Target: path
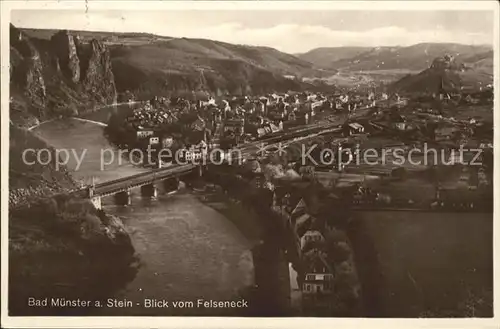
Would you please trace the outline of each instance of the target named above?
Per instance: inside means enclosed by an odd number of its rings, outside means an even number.
[[[110,107],[123,105],[130,104],[135,104],[139,102],[135,101],[133,102],[127,102],[115,103],[94,108],[93,112],[94,111]],[[28,128],[29,132],[30,131],[44,124],[57,120],[59,118],[54,118],[39,123],[35,125]],[[100,122],[93,121],[74,117],[72,118],[78,120],[97,124],[106,126],[106,125]]]
[[[70,118],[76,120],[83,122],[92,123],[103,127],[107,127],[107,124],[100,122],[86,119],[75,117]]]

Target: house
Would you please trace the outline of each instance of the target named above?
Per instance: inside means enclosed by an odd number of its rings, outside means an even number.
[[[136,133],[137,138],[140,139],[148,137],[154,135],[154,131],[152,130],[146,129],[142,129],[140,128]]]
[[[343,109],[343,105],[342,102],[341,102],[337,100],[336,102],[335,100],[335,110],[341,110]]]
[[[166,136],[162,138],[161,141],[162,148],[170,148],[173,144],[173,137],[171,136]]]
[[[303,250],[307,243],[313,242],[317,242],[320,243],[325,241],[324,237],[323,236],[320,231],[314,230],[309,230],[305,232],[305,233],[301,238],[300,240],[301,250]]]
[[[402,131],[406,130],[406,122],[395,122],[394,125],[395,128],[399,130],[404,130]]]
[[[320,298],[322,296],[327,296],[333,294],[334,282],[333,272],[328,264],[323,253],[319,251],[313,251],[311,256],[306,264],[306,272],[302,286],[303,299],[307,300]]]
[[[393,128],[404,131],[405,130],[408,128],[407,125],[406,118],[397,113],[391,113],[391,114],[389,117],[389,118],[392,123]]]
[[[364,133],[364,127],[358,123],[345,123],[342,129],[344,137],[345,136],[350,136],[353,134],[359,134]]]
[[[285,117],[285,113],[277,111],[273,111],[269,113],[268,117],[273,120],[283,119]]]
[[[349,99],[349,96],[347,95],[341,95],[338,99],[341,103],[345,104],[348,103]]]
[[[181,159],[183,159],[186,161],[198,160],[202,158],[204,156],[206,156],[208,147],[207,143],[203,140],[201,140],[198,144],[192,145],[189,149],[185,148],[181,150]]]
[[[222,115],[220,111],[217,111],[213,113],[213,121],[218,123],[221,122],[222,122]]]
[[[392,94],[389,98],[390,101],[397,103],[399,103],[401,99],[399,94],[395,93],[396,94]]]
[[[262,137],[262,136],[266,135],[266,131],[265,129],[261,127],[262,128],[258,128],[257,131],[257,135],[258,137]]]
[[[276,132],[280,131],[280,128],[275,125],[276,124],[270,123],[269,125],[269,129],[270,128],[272,133],[276,133]]]
[[[224,132],[225,134],[232,133],[238,136],[242,136],[244,133],[244,128],[245,120],[243,119],[233,119],[229,120],[226,120],[224,124]]]
[[[212,97],[210,97],[208,101],[205,101],[199,100],[199,105],[202,106],[216,105],[216,102],[214,98]]]
[[[308,95],[307,97],[307,101],[316,101],[317,97],[318,96],[314,94],[312,95]]]
[[[320,108],[322,105],[323,107],[324,101],[315,101],[317,102],[313,102],[311,105],[311,109],[313,112],[316,108]]]
[[[278,127],[279,131],[283,131],[284,127],[284,125],[282,120],[279,120]]]

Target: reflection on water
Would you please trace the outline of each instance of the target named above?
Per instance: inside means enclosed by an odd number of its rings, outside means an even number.
[[[68,160],[67,166],[75,178],[82,181],[87,184],[91,183],[92,177],[95,177],[95,182],[97,183],[131,175],[146,171],[146,169],[133,165],[124,158],[119,156],[118,150],[112,147],[103,135],[103,127],[93,124],[69,119],[64,121],[55,121],[47,123],[34,130],[35,133],[50,144],[54,148],[67,150],[71,155]],[[77,168],[80,159],[83,159],[79,168]],[[77,154],[76,158],[73,154]]]
[[[131,207],[114,207],[112,198],[104,201],[105,211],[119,215],[129,229],[133,243],[140,260],[140,269],[136,277],[126,288],[119,292],[117,297],[141,302],[146,298],[191,301],[196,302],[200,298],[204,299],[225,300],[237,299],[241,289],[253,282],[252,274],[253,268],[251,252],[251,246],[237,228],[215,210],[203,204],[193,195],[182,192],[170,195],[161,195],[158,200],[143,200],[140,195],[134,195]],[[127,312],[127,315],[139,314],[146,315],[168,314],[172,315],[191,314],[221,314],[220,310],[209,310],[205,313],[204,309],[171,309],[161,310],[150,308],[137,307]],[[123,314],[123,310],[115,309],[116,314]]]

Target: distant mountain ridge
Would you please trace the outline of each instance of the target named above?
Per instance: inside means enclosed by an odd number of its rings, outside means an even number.
[[[323,90],[329,92],[336,88],[350,88],[365,84],[375,85],[381,82],[389,84],[409,73],[419,72],[428,69],[435,58],[452,54],[457,61],[467,64],[468,71],[460,73],[463,82],[485,83],[493,77],[493,52],[490,46],[471,46],[447,43],[419,44],[407,47],[347,47],[319,48],[297,56],[281,52],[269,47],[239,45],[204,39],[175,38],[144,33],[125,33],[20,29],[11,26],[10,62],[11,76],[11,120],[28,125],[59,115],[75,113],[115,102],[122,95],[133,95],[141,100],[157,96],[205,94],[226,95],[262,94],[292,90]]]
[[[451,43],[422,43],[406,47],[377,47],[373,48],[355,47],[327,47],[314,49],[304,54],[297,55],[298,57],[310,61],[318,67],[325,67],[331,69],[349,71],[395,70],[399,69],[420,71],[429,67],[435,58],[447,55],[453,55],[457,60],[469,59],[493,56],[492,47],[487,45],[467,45]]]
[[[319,67],[330,68],[334,67],[334,63],[337,61],[354,57],[372,49],[371,47],[319,47],[311,50],[305,53],[296,54],[297,57],[312,63]]]

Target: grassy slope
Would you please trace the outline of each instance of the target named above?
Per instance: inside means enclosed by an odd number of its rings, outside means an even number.
[[[453,90],[458,91],[462,87],[473,87],[479,89],[480,86],[485,86],[493,82],[493,76],[482,70],[477,70],[472,68],[463,72],[451,70],[441,70],[427,69],[415,75],[408,75],[397,81],[391,86],[392,90],[400,92],[415,92],[438,93],[442,80],[445,90],[449,91]]]
[[[145,97],[155,94],[167,94],[182,90],[208,90],[215,92],[236,94],[247,93],[264,93],[276,90],[281,91],[292,89],[297,90],[305,85],[285,79],[283,75],[306,76],[328,74],[315,69],[311,63],[272,48],[230,44],[211,40],[162,37],[149,34],[126,33],[88,32],[75,32],[84,39],[95,38],[102,41],[110,47],[114,74],[118,91],[130,90]],[[55,32],[50,30],[25,30],[24,32],[31,36],[47,40]]]

